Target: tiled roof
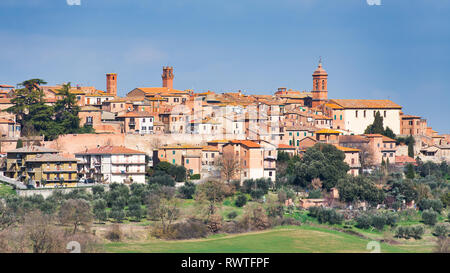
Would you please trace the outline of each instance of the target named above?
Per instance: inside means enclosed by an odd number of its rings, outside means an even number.
[[[359,152],[360,150],[358,149],[346,147],[336,145],[336,147],[337,149],[342,151],[345,152]]]
[[[317,131],[314,133],[319,134],[341,134],[341,132],[339,131],[334,130],[330,129],[322,129]]]
[[[138,89],[142,91],[147,95],[157,94],[161,94],[162,93],[167,94],[171,93],[172,94],[186,94],[189,92],[173,89],[172,89],[165,87],[139,87],[135,89]]]
[[[333,109],[344,109],[343,107],[336,104],[331,103],[327,103],[324,105]]]
[[[205,146],[201,149],[204,151],[217,151],[218,153],[218,148],[214,146]]]
[[[248,140],[231,140],[230,143],[235,144],[240,144],[245,146],[249,148],[261,148],[261,146],[255,142]]]
[[[200,146],[196,146],[187,144],[177,144],[175,145],[168,145],[160,147],[160,149],[201,149],[204,147]]]
[[[339,138],[339,142],[342,143],[368,143],[369,141],[366,137],[358,135],[340,135]]]
[[[395,158],[395,162],[398,163],[416,163],[416,160],[415,162],[414,158],[407,156],[396,156]]]
[[[27,162],[75,162],[78,160],[74,158],[69,158],[56,154],[41,154],[43,155],[38,155],[34,158],[27,160]]]
[[[344,108],[349,109],[400,109],[403,108],[399,105],[395,103],[390,100],[377,100],[355,99],[332,99],[331,102],[336,104]]]
[[[9,153],[57,153],[58,151],[53,149],[41,146],[26,146],[24,147],[15,149],[8,152]]]
[[[10,119],[0,118],[0,124],[12,124],[16,123],[14,121]]]
[[[89,149],[83,152],[75,153],[78,154],[126,154],[146,154],[143,152],[131,149],[121,146],[103,146],[97,148]]]
[[[280,149],[295,149],[295,147],[293,146],[288,145],[284,144],[279,144],[278,147]]]
[[[153,117],[154,115],[154,114],[149,112],[143,111],[134,111],[132,112],[128,112],[117,116],[118,118],[131,117]]]
[[[10,104],[11,102],[11,98],[0,98],[0,104]]]

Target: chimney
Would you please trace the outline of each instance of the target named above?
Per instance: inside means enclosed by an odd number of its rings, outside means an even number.
[[[115,73],[108,73],[110,74],[106,74],[107,78],[107,85],[106,83],[107,94],[110,94],[114,96],[117,96],[117,74]]]
[[[162,82],[162,86],[167,88],[169,89],[173,89],[173,80],[174,76],[173,71],[173,67],[172,67],[166,66],[168,67],[163,67]]]

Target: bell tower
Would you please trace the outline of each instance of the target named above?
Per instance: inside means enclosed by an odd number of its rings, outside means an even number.
[[[327,100],[328,91],[327,90],[327,80],[328,76],[327,72],[323,69],[321,58],[318,65],[318,68],[314,72],[312,76],[313,76],[313,88],[311,92],[312,94],[312,107],[316,107],[322,103]]]
[[[110,74],[106,74],[107,80],[106,87],[107,85],[107,94],[110,94],[114,96],[117,96],[117,74],[115,73],[108,73]]]
[[[173,67],[172,67],[166,66],[168,67],[163,67],[162,81],[163,87],[167,87],[169,89],[173,89],[173,82],[174,76],[173,71]]]

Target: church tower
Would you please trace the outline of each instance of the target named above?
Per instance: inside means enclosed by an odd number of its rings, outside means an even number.
[[[107,85],[107,94],[114,95],[112,96],[117,96],[117,74],[115,73],[108,73],[110,74],[106,74],[107,80],[106,87]]]
[[[314,72],[312,76],[313,76],[313,88],[311,94],[312,92],[312,107],[316,107],[326,101],[328,92],[327,89],[327,79],[328,75],[326,71],[322,68],[322,62],[320,59],[318,66],[318,68]]]
[[[174,76],[173,71],[173,67],[172,67],[166,66],[168,67],[163,67],[162,81],[163,87],[167,87],[169,89],[173,89],[173,80]]]

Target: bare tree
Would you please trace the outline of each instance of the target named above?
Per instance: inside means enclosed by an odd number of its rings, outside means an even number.
[[[209,219],[211,215],[215,215],[218,205],[223,201],[225,197],[231,194],[232,190],[230,186],[221,181],[210,181],[200,184],[197,188],[196,196],[196,200],[202,203],[207,203],[207,218]]]
[[[68,199],[61,207],[59,213],[59,218],[62,224],[69,224],[73,225],[74,229],[73,230],[73,234],[75,234],[79,226],[84,226],[86,229],[92,223],[93,219],[93,215],[91,211],[90,206],[88,202],[82,199]]]
[[[357,148],[360,149],[360,153],[359,153],[361,168],[363,170],[368,168],[374,165],[375,163],[375,154],[372,148],[368,145],[361,145],[361,146]]]
[[[34,253],[48,253],[65,252],[65,245],[61,239],[63,236],[63,232],[54,227],[53,222],[52,216],[43,214],[39,211],[35,211],[26,215],[22,229],[20,241],[25,241],[24,244],[29,243],[31,247],[31,251]]]
[[[175,197],[175,190],[171,187],[167,187],[163,186],[157,193],[153,193],[148,196],[147,203],[148,213],[150,217],[159,220],[161,225],[163,235],[169,233],[173,223],[180,216],[179,203],[179,199]]]
[[[239,160],[231,153],[224,153],[222,156],[217,162],[223,178],[228,182],[234,178],[240,171],[240,167]]]

